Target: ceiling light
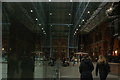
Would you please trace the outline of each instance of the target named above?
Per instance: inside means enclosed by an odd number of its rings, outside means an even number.
[[[76,30],[78,30],[77,28]]]
[[[76,31],[75,32],[76,34]]]
[[[81,26],[80,24],[79,27]]]
[[[32,8],[30,11],[31,12],[33,12]]]
[[[90,12],[91,11],[86,12],[89,14]]]
[[[69,17],[71,15],[69,12]]]
[[[42,30],[44,29],[43,27]]]
[[[83,19],[82,21],[84,22],[86,20]]]
[[[46,32],[44,31],[43,31],[44,33]]]
[[[48,1],[51,2],[51,0]]]
[[[38,25],[41,26],[41,24]]]
[[[38,18],[35,19],[38,20]]]
[[[51,26],[52,26],[52,25],[51,24]]]
[[[52,13],[49,14],[52,15]]]

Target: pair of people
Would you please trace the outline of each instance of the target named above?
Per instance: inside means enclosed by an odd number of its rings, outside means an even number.
[[[90,59],[88,55],[87,55],[84,57],[83,58],[80,65],[79,70],[79,71],[81,74],[81,80],[93,80],[92,72],[94,69],[94,67],[91,60]],[[110,72],[110,68],[109,65],[104,56],[99,56],[99,59],[96,66],[96,77],[98,74],[98,72],[99,70],[100,80],[106,80],[106,78],[109,72]]]

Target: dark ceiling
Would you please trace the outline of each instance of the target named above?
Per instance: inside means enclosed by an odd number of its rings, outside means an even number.
[[[100,2],[5,2],[1,5],[3,5],[3,32],[5,32],[7,33],[9,29],[9,25],[11,24],[11,20],[14,19],[25,25],[28,29],[38,34],[43,35],[52,36],[54,38],[58,37],[59,38],[64,38],[68,39],[68,35],[70,39],[71,38],[76,35],[76,34],[80,32],[80,30],[91,16],[94,12],[99,6],[102,3]]]

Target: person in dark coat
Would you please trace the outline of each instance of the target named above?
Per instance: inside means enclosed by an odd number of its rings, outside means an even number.
[[[98,76],[98,72],[99,70],[100,80],[106,80],[107,76],[110,71],[110,67],[104,56],[99,56],[99,60],[97,61],[96,70],[96,76]]]
[[[11,53],[10,55],[9,53],[8,60],[8,74],[7,72],[8,76],[7,74],[8,80],[11,79],[16,78],[18,73],[19,73],[19,62],[17,58],[17,55],[15,53]]]
[[[21,68],[22,72],[21,75],[21,79],[23,80],[27,78],[30,78],[28,79],[33,80],[34,76],[34,59],[31,58],[33,57],[28,56],[24,57],[24,58],[21,64]]]
[[[79,71],[81,74],[81,80],[93,80],[92,72],[94,68],[94,67],[91,60],[90,59],[88,55],[84,57],[83,58],[81,62],[79,67]]]

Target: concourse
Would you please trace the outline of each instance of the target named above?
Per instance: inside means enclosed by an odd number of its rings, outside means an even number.
[[[52,0],[36,2],[12,2],[4,1],[0,2],[0,18],[2,19],[0,22],[0,42],[1,46],[0,59],[0,80],[22,80],[26,79],[33,80],[44,80],[42,79],[49,80],[80,80],[81,76],[80,69],[84,60],[89,58],[90,62],[92,62],[94,68],[92,72],[93,80],[100,80],[100,74],[96,75],[97,65],[100,60],[100,56],[104,56],[105,63],[109,62],[108,63],[110,69],[106,80],[120,80],[120,2],[92,2],[92,0],[81,2],[83,1],[74,2],[74,0],[67,0],[59,2],[56,0],[52,1]],[[91,66],[86,66],[89,68]]]

